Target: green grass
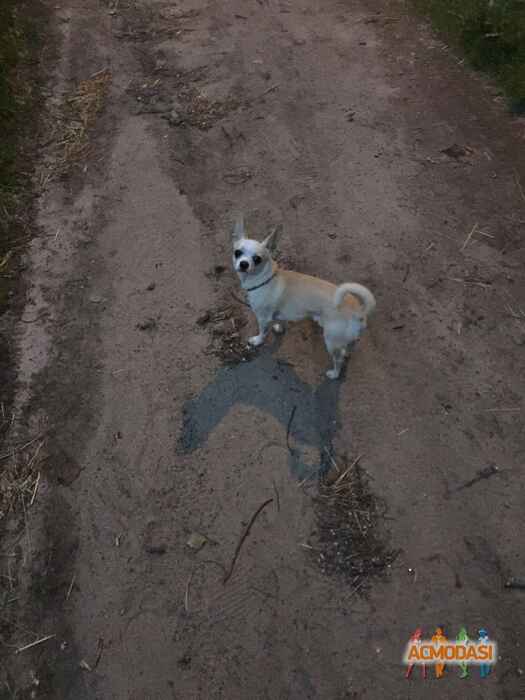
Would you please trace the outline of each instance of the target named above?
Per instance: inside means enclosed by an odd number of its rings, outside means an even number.
[[[434,26],[456,45],[460,47],[472,65],[488,73],[499,81],[509,98],[512,110],[518,112],[525,112],[525,0],[479,0],[414,0],[417,7],[431,18]]]

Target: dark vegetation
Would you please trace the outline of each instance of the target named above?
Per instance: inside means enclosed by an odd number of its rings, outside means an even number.
[[[0,441],[6,429],[6,418],[13,383],[9,380],[13,365],[12,350],[12,314],[7,314],[8,309],[14,309],[20,302],[20,296],[15,293],[19,289],[20,269],[20,255],[31,236],[32,169],[33,153],[35,147],[39,109],[40,52],[46,25],[46,15],[39,1],[27,2],[23,0],[0,0],[0,403]]]
[[[511,109],[516,113],[525,113],[525,0],[414,0],[419,9],[430,17],[434,25],[447,39],[460,48],[474,67],[485,71],[497,79],[509,97]]]
[[[12,264],[24,240],[28,238],[27,230],[31,188],[31,153],[34,146],[38,106],[39,51],[46,22],[44,13],[38,2],[26,2],[18,0],[1,0],[0,5],[0,314],[4,312],[13,280]]]

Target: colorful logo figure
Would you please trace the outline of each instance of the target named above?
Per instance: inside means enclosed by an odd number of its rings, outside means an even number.
[[[418,646],[422,645],[421,644],[421,638],[423,633],[421,628],[417,628],[410,638],[409,642],[410,642]],[[406,678],[410,677],[415,664],[414,663],[410,663],[407,668],[405,676]],[[426,679],[426,667],[423,663],[421,666],[422,675],[423,679]]]
[[[441,627],[437,627],[434,636],[432,637],[432,641],[434,645],[438,647],[447,642],[447,640]],[[444,675],[445,664],[443,663],[435,663],[435,672],[436,678],[440,678]]]
[[[437,679],[444,677],[446,665],[453,666],[459,666],[461,679],[469,678],[469,665],[478,665],[480,670],[480,678],[487,678],[491,672],[493,666],[497,661],[497,644],[489,638],[487,630],[482,627],[478,632],[478,639],[470,639],[465,627],[461,627],[455,640],[448,640],[444,633],[444,628],[441,626],[436,628],[434,634],[430,639],[424,638],[422,628],[417,628],[411,636],[406,646],[402,661],[407,667],[405,674],[407,679],[411,677],[414,666],[420,665],[423,680],[427,678],[426,669],[427,665],[435,665],[435,674]]]
[[[465,627],[462,627],[460,630],[456,639],[457,642],[468,646],[470,640],[467,631]],[[469,677],[468,665],[465,661],[459,664],[461,672],[459,677],[463,679]]]
[[[479,643],[488,644],[490,640],[489,639],[487,631],[483,628],[478,631],[478,637]],[[491,670],[491,666],[488,664],[480,664],[480,674],[481,678],[486,678],[490,674]]]

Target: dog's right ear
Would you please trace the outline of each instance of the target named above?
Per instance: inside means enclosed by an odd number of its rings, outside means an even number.
[[[232,240],[235,241],[240,240],[245,237],[244,217],[243,214],[239,214],[235,222],[234,227],[232,233]]]
[[[262,241],[262,245],[271,251],[276,249],[277,244],[278,240],[283,230],[283,225],[278,223],[273,229],[269,235]]]

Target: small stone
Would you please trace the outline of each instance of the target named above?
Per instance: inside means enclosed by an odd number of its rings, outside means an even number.
[[[189,537],[186,544],[191,548],[197,551],[201,549],[208,541],[206,537],[200,533],[194,532]]]

